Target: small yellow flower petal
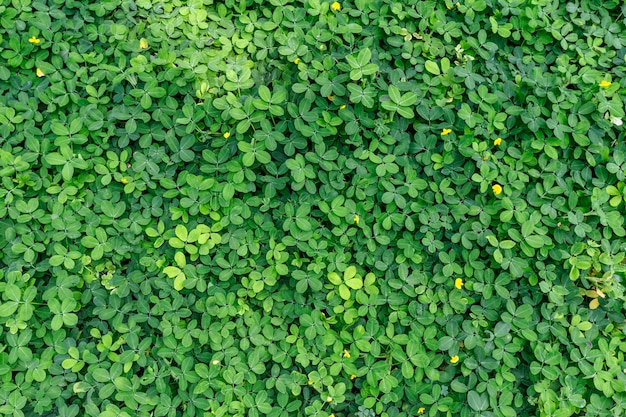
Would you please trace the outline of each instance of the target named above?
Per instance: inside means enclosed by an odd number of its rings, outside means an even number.
[[[216,359],[212,361],[213,366],[214,365],[218,365],[220,363],[219,360]]]
[[[355,223],[357,223],[358,224],[360,219],[358,215],[359,214],[355,214],[353,219]]]
[[[349,351],[344,349],[343,356],[343,357],[348,358],[350,358],[350,353]]]
[[[36,73],[37,77],[41,77],[45,76],[45,74],[40,68],[36,68]]]
[[[330,101],[333,101],[334,97],[331,95],[330,95],[326,98]]]
[[[345,109],[346,107],[346,105],[344,104],[340,106],[340,109]]]
[[[297,64],[295,65],[299,64],[300,60],[300,58],[296,58],[293,62],[295,63],[293,64]]]
[[[231,132],[225,132],[223,135],[224,138],[229,138],[231,134],[229,133]]]
[[[128,183],[128,179],[125,177],[124,176],[121,180],[121,181],[123,184],[127,184]]]
[[[425,408],[424,407],[420,407],[417,412],[419,413],[417,414],[423,414],[425,412]]]
[[[457,363],[459,360],[459,356],[456,355],[451,357],[450,362],[453,364]]]
[[[145,38],[141,38],[139,44],[141,49],[147,49],[149,46],[148,42]]]
[[[333,398],[332,400],[332,397],[328,396],[326,399],[327,402],[332,402]]]
[[[462,279],[463,278],[456,278],[455,283],[455,287],[458,289],[462,289],[464,283]]]
[[[611,84],[612,83],[606,80],[602,80],[599,84],[600,87],[609,87]]]
[[[502,193],[502,186],[498,184],[494,184],[492,187],[493,192],[497,195],[501,193]]]
[[[350,377],[351,380],[353,380],[357,378],[358,377],[354,374],[353,373]]]
[[[314,383],[310,380],[309,379],[307,383],[309,384],[307,385],[311,385]]]
[[[336,1],[332,3],[330,7],[331,7],[331,9],[335,11],[339,11],[341,8],[341,4],[338,2]]]
[[[501,144],[502,142],[502,138],[498,137],[495,141],[494,139],[494,145],[497,146]]]
[[[28,42],[35,44],[40,44],[41,40],[36,37],[37,36],[33,36],[27,40],[30,41]]]
[[[453,131],[450,129],[444,128],[441,133],[441,136],[444,136],[449,134]]]

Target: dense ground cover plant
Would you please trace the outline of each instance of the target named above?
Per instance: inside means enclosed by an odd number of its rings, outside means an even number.
[[[626,158],[623,129],[626,39],[624,8],[618,1],[478,0],[453,1],[321,0],[61,1],[3,0],[0,11],[0,414],[15,416],[319,416],[618,416],[626,412],[624,309]]]

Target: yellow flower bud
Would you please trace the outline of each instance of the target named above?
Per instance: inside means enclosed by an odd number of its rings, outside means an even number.
[[[494,184],[492,187],[493,192],[497,195],[501,193],[502,193],[502,186],[498,184]]]
[[[141,49],[147,49],[149,46],[148,42],[145,38],[141,38],[139,44]]]
[[[456,355],[451,357],[450,362],[453,364],[457,363],[459,360],[459,356]]]
[[[350,358],[350,353],[349,351],[344,349],[343,356],[343,357],[348,358]]]
[[[44,77],[45,75],[45,74],[40,68],[36,68],[36,73],[37,77]]]
[[[441,136],[444,136],[449,134],[453,131],[450,129],[444,128],[441,133]]]
[[[502,139],[499,137],[495,140],[494,141],[494,145],[497,146],[501,144],[502,143]]]
[[[293,62],[295,63],[293,64],[297,64],[295,65],[299,64],[300,60],[300,58],[296,58]]]
[[[35,44],[40,44],[41,40],[36,37],[37,36],[33,36],[27,40],[30,41],[28,42]]]
[[[225,132],[223,135],[224,138],[229,138],[231,134],[229,133],[231,132]]]
[[[609,87],[611,84],[612,83],[606,80],[602,80],[599,84],[600,87]]]
[[[341,6],[339,2],[336,1],[331,4],[331,9],[334,11],[339,11],[341,8]]]
[[[463,278],[457,278],[455,281],[455,287],[460,290],[463,287],[464,283],[462,279]]]

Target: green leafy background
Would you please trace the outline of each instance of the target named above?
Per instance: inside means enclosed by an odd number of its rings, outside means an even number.
[[[0,15],[0,414],[12,416],[371,416],[617,416],[626,413],[624,286],[626,166],[624,119],[626,31],[622,1],[485,0],[443,1],[350,0],[334,3],[318,0],[155,0],[57,1],[1,0]]]

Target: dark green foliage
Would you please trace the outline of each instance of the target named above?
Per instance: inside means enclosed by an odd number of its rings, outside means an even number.
[[[519,0],[418,1],[362,0],[335,2],[315,0],[61,1],[0,0],[0,414],[11,416],[355,416],[618,416],[626,413],[626,344],[624,308],[626,164],[624,126],[626,27],[622,2]]]

